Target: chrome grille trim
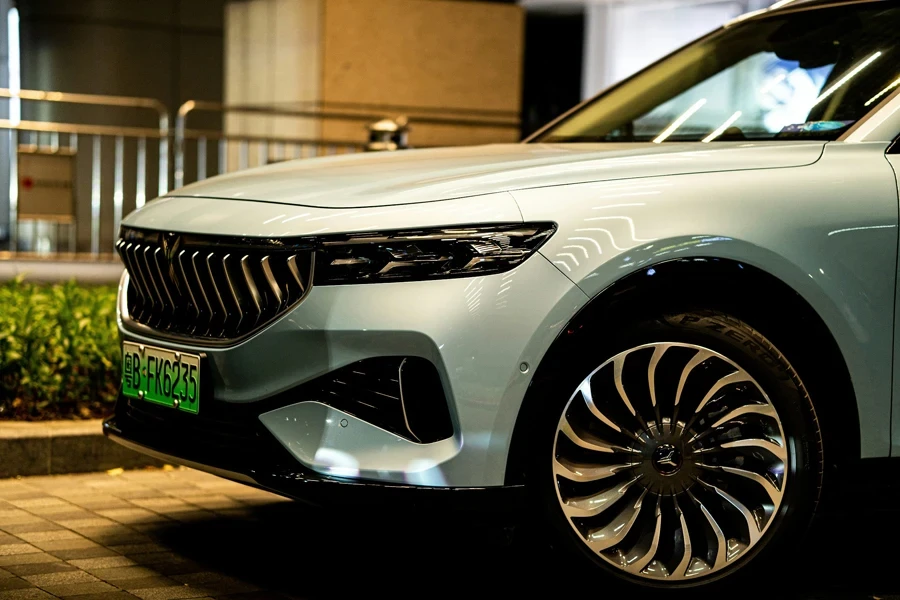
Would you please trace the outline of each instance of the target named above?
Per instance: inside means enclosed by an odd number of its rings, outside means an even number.
[[[255,285],[249,265],[249,256],[244,256],[240,262],[245,281],[253,301],[256,315],[261,313],[261,300],[259,292]]]
[[[122,315],[126,329],[154,337],[176,339],[201,345],[223,345],[236,342],[270,323],[302,300],[309,291],[314,261],[313,244],[304,242],[288,244],[281,240],[176,234],[123,227],[116,247],[130,276],[126,299],[128,314]]]

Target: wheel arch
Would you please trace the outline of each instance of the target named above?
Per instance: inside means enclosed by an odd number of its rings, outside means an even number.
[[[831,401],[818,401],[816,405],[826,446],[825,460],[828,469],[861,458],[859,409],[848,366],[835,338],[823,319],[806,299],[779,278],[759,268],[733,259],[693,257],[670,260],[647,266],[620,279],[598,294],[572,318],[550,347],[538,366],[518,413],[508,455],[505,480],[508,485],[520,485],[525,483],[529,442],[542,399],[551,392],[553,383],[566,369],[566,357],[580,347],[595,331],[614,331],[618,324],[659,313],[659,298],[666,298],[665,311],[711,308],[732,314],[759,330],[786,356],[803,379],[814,401],[819,397],[829,397]],[[846,398],[851,411],[833,399]],[[840,436],[836,431],[840,422]]]

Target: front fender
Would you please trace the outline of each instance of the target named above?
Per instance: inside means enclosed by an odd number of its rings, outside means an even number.
[[[525,220],[555,220],[561,229],[540,251],[592,299],[626,276],[659,262],[677,258],[708,257],[728,259],[751,265],[786,283],[814,309],[831,332],[847,364],[858,402],[862,458],[889,455],[894,298],[897,254],[898,199],[893,173],[884,157],[886,144],[829,144],[820,162],[804,167],[649,178],[517,191],[513,193]]]

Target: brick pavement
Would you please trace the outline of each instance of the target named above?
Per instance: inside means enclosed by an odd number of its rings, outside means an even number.
[[[166,600],[213,597],[224,600],[285,597],[275,592],[210,569],[160,543],[160,538],[180,524],[203,522],[214,523],[232,520],[253,522],[255,508],[285,503],[280,497],[188,469],[173,469],[0,480],[0,600],[58,598],[117,600],[121,599]]]
[[[330,510],[316,509],[193,470],[176,469],[0,480],[0,600],[63,598],[87,600],[215,598],[219,600],[287,600],[303,598],[390,597],[540,597],[535,590],[558,590],[561,575],[573,570],[530,538],[534,529],[520,528],[514,542],[489,517],[422,510],[386,513],[361,504]],[[889,499],[886,510],[853,511],[852,517],[829,517],[817,525],[791,564],[775,577],[781,587],[790,572],[793,588],[781,596],[773,592],[770,579],[761,579],[767,598],[833,600],[878,598],[900,600],[900,583],[895,576],[895,554],[876,550],[900,535],[900,500]],[[610,592],[609,580],[565,578],[566,595],[622,595]],[[848,567],[847,555],[876,548]],[[720,589],[708,596],[692,590],[691,598],[723,598]],[[737,598],[736,589],[729,588],[727,598]],[[741,597],[759,598],[756,592]]]

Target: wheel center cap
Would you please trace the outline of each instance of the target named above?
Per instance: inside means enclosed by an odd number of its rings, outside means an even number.
[[[681,451],[672,444],[661,444],[654,450],[651,461],[654,467],[661,475],[673,475],[681,468],[683,461]]]

